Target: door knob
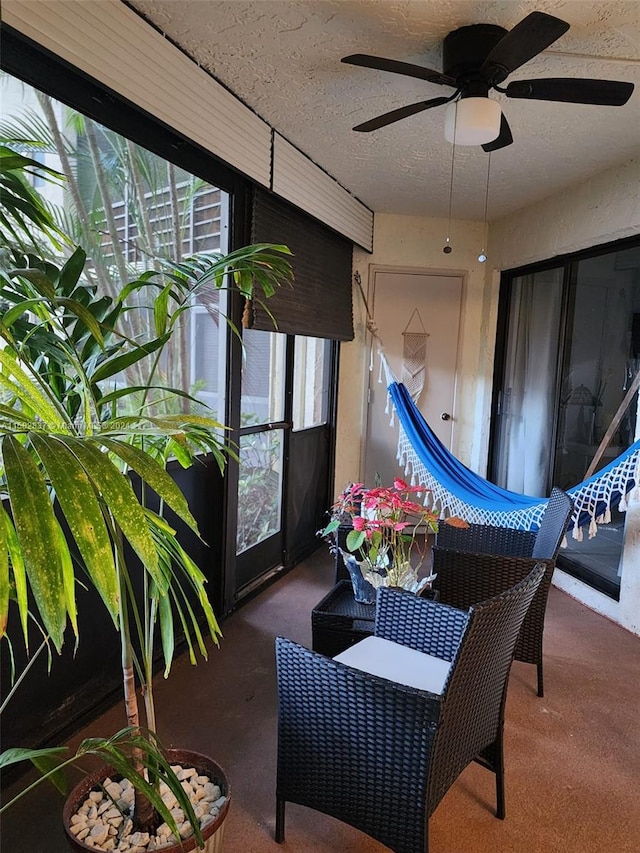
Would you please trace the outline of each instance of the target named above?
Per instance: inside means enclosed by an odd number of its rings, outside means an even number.
[[[444,411],[441,415],[441,419],[444,421],[448,421],[451,419],[451,415],[449,413],[445,412]]]

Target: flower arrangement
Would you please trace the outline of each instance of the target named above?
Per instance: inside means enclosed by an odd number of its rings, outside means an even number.
[[[348,486],[331,508],[331,521],[319,534],[325,537],[332,536],[342,523],[349,520],[353,527],[346,537],[347,552],[341,551],[346,562],[356,559],[365,580],[375,587],[385,585],[398,586],[418,593],[434,579],[432,575],[418,579],[418,572],[426,554],[422,532],[438,532],[438,516],[413,498],[426,491],[425,486],[411,486],[397,477],[391,487],[366,488],[361,482]]]

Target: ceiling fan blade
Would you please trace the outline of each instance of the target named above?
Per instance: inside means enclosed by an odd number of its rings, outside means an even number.
[[[634,84],[628,82],[594,79],[554,78],[512,81],[506,88],[505,93],[508,97],[598,105],[622,106],[628,101],[634,89]]]
[[[437,71],[409,63],[363,54],[354,54],[342,58],[341,61],[344,63],[401,74],[439,84],[456,87],[456,81],[452,78]]]
[[[452,98],[442,97],[420,102],[393,110],[354,127],[353,130],[360,132],[369,132],[380,128],[425,110],[445,104],[452,100]]]
[[[504,113],[502,113],[500,129],[498,137],[494,140],[481,146],[484,151],[488,153],[498,150],[512,144],[513,138],[509,125]]]
[[[527,62],[552,44],[568,30],[570,25],[560,19],[542,12],[534,11],[513,27],[493,48],[481,66],[481,74],[493,83],[500,83],[512,72]]]

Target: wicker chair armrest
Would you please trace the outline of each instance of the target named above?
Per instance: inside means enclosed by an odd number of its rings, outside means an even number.
[[[418,696],[424,706],[425,720],[436,722],[440,712],[441,697],[437,694],[398,683],[347,665],[310,649],[284,637],[276,637],[276,663],[278,683],[285,684],[289,681],[293,689],[298,695],[298,701],[305,701],[305,697],[300,694],[300,689],[307,680],[315,685],[314,692],[320,685],[322,698],[326,700],[327,712],[343,701],[347,705],[362,703],[360,710],[365,710],[365,705],[372,702],[382,701],[387,694],[399,692]],[[312,700],[318,708],[319,698],[316,694]]]
[[[545,560],[501,554],[470,553],[448,549],[434,549],[433,562],[433,572],[437,574],[432,586],[439,591],[440,602],[465,610],[481,601],[488,599],[508,589],[525,578],[537,563],[543,563],[547,566],[546,579],[541,586],[548,586],[556,560]]]
[[[387,639],[448,661],[452,661],[457,651],[468,622],[468,613],[453,607],[428,599],[388,589],[382,588],[378,591],[374,635]]]
[[[307,719],[312,727],[312,718],[321,719],[326,726],[331,718],[336,720],[338,742],[344,746],[345,732],[350,719],[361,732],[363,721],[369,720],[382,737],[388,728],[397,729],[405,718],[402,712],[410,705],[414,722],[419,719],[426,729],[438,721],[442,697],[362,671],[315,652],[287,638],[276,637],[276,662],[279,702],[279,717],[286,716],[287,709]],[[368,751],[369,747],[363,737],[363,748]],[[416,718],[416,708],[420,712]]]
[[[531,556],[536,539],[536,532],[510,528],[504,528],[488,525],[472,524],[467,528],[460,528],[441,523],[439,528],[434,549],[446,548],[474,553],[508,554],[525,557]]]

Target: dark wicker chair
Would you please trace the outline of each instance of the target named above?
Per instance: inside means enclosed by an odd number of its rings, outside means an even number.
[[[504,593],[465,612],[433,601],[383,588],[378,593],[375,635],[436,657],[452,663],[440,694],[391,681],[318,654],[284,638],[276,638],[278,693],[278,731],[276,841],[283,842],[286,801],[311,807],[356,827],[399,853],[428,853],[428,820],[446,792],[469,762],[477,760],[496,774],[497,817],[504,818],[503,733],[506,687],[517,636],[528,607],[544,574],[545,564],[538,564],[523,581]]]
[[[515,651],[515,660],[537,665],[537,696],[544,696],[543,667],[543,633],[548,593],[559,549],[573,511],[573,503],[568,494],[554,487],[537,532],[526,531],[483,525],[472,525],[467,529],[455,528],[441,523],[433,551],[433,570],[437,575],[432,587],[438,591],[441,602],[465,609],[510,587],[527,575],[537,560],[544,560],[548,569],[525,619]]]

